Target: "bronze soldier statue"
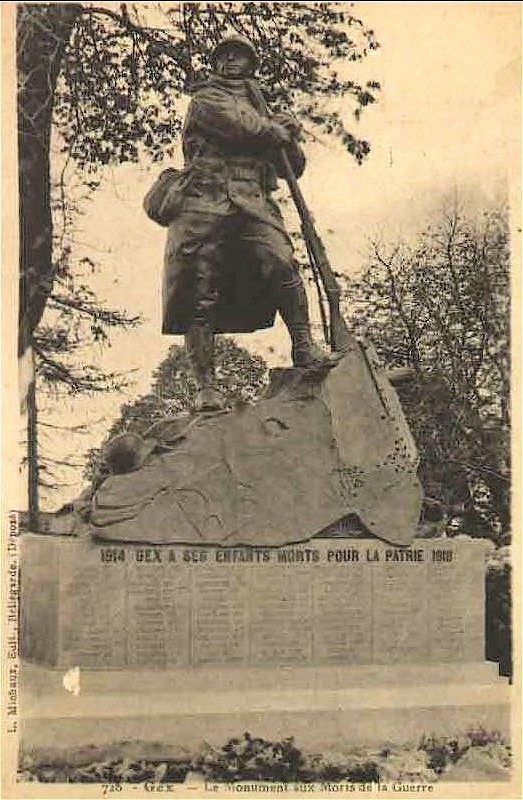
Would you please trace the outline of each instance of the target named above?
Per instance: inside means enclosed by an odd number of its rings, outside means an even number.
[[[254,107],[253,76],[258,64],[257,54],[251,42],[240,35],[225,37],[214,49],[211,59],[213,72],[208,81],[195,88],[183,127],[183,147],[185,166],[182,175],[179,208],[169,224],[163,287],[163,334],[183,334],[199,389],[195,404],[198,411],[223,408],[223,399],[214,384],[214,334],[252,331],[271,326],[278,310],[289,332],[292,345],[292,360],[295,367],[331,367],[337,359],[321,350],[312,342],[305,288],[297,267],[290,238],[285,230],[281,214],[271,196],[282,173],[277,154],[284,148],[297,178],[304,172],[305,157],[297,141],[299,126],[291,114],[279,114],[269,117]]]

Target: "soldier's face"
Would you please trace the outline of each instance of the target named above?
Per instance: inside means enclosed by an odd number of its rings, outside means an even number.
[[[251,57],[247,49],[242,47],[230,46],[223,49],[218,55],[216,59],[216,72],[225,77],[244,77],[252,74],[253,70]]]

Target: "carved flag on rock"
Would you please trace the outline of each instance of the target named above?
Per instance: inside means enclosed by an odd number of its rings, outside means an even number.
[[[417,450],[396,392],[380,367],[373,346],[351,338],[351,344],[338,367],[325,380],[325,388],[331,413],[333,432],[342,463],[348,493],[353,510],[368,530],[377,536],[398,545],[409,544],[414,537],[421,510],[423,494],[417,477],[418,457]]]

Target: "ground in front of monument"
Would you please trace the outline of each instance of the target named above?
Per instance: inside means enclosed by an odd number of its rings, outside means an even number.
[[[21,709],[22,777],[65,782],[149,781],[153,782],[263,780],[282,782],[386,783],[392,781],[429,786],[447,781],[509,781],[511,688],[494,663],[485,660],[485,565],[489,542],[467,538],[417,539],[408,547],[395,547],[375,539],[318,539],[278,548],[110,544],[79,538],[25,534],[21,543]]]

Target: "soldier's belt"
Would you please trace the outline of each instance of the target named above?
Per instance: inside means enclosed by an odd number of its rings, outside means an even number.
[[[227,178],[234,180],[254,180],[261,185],[265,184],[270,172],[270,167],[264,163],[253,163],[252,160],[230,159],[226,161],[222,159],[204,158],[198,158],[193,161],[193,166],[196,170],[200,170],[212,173],[213,176]]]

